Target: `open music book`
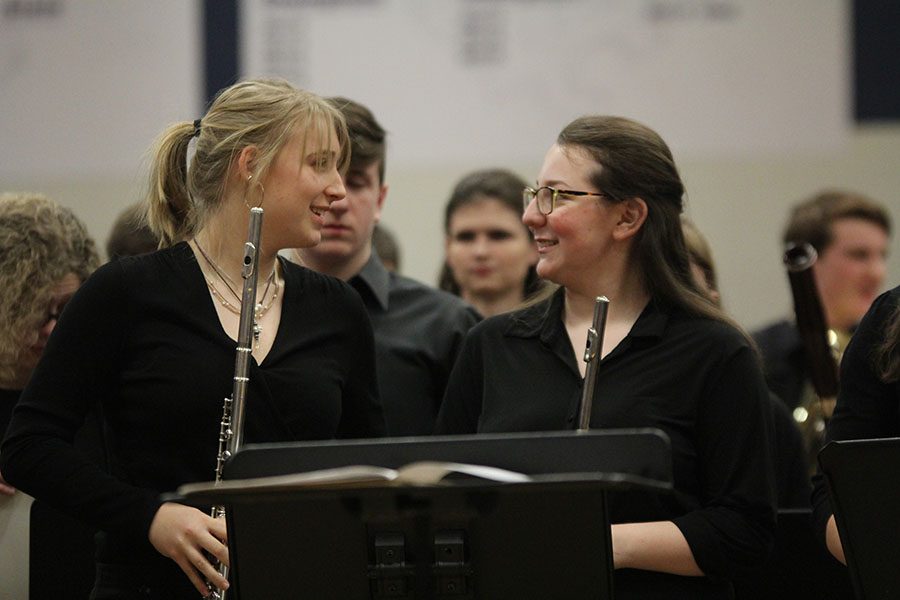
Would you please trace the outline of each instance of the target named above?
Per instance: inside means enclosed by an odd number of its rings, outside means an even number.
[[[473,478],[500,483],[519,483],[533,480],[528,475],[490,466],[434,461],[421,461],[411,463],[397,469],[366,465],[357,465],[283,475],[215,482],[201,482],[182,485],[178,489],[178,494],[185,495],[212,491],[247,492],[274,491],[310,488],[362,487],[385,486],[426,486],[447,483],[447,478],[459,476],[469,479]]]

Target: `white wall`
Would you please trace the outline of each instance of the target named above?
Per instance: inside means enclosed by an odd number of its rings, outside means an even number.
[[[849,188],[869,195],[885,204],[890,212],[896,229],[900,220],[900,124],[856,128],[851,134],[845,148],[825,156],[797,158],[779,156],[767,159],[743,160],[736,159],[680,161],[676,158],[688,191],[687,212],[711,243],[719,271],[720,285],[726,307],[745,327],[754,328],[767,321],[790,313],[792,308],[787,277],[781,263],[781,234],[790,206],[824,187]],[[436,281],[441,259],[443,205],[461,172],[448,170],[412,171],[392,170],[389,165],[387,178],[391,187],[382,221],[397,233],[403,247],[403,272],[432,284]],[[900,286],[900,235],[892,238],[887,287]],[[529,181],[534,179],[540,166],[540,156],[532,164],[519,166],[514,169]]]
[[[164,11],[158,2],[98,0],[90,2],[58,1],[61,12],[44,21],[12,21],[0,15],[0,159],[0,190],[33,190],[43,192],[78,211],[102,247],[118,211],[139,199],[143,183],[142,152],[168,121],[199,117],[201,99],[199,3],[165,0]],[[896,224],[900,221],[900,124],[822,130],[822,148],[792,148],[782,143],[755,144],[753,152],[742,152],[742,136],[727,138],[732,151],[708,152],[685,136],[678,126],[647,120],[670,140],[688,190],[688,213],[711,241],[717,260],[725,303],[739,321],[751,328],[791,311],[788,284],[780,262],[780,234],[789,206],[823,187],[849,187],[887,203]],[[456,180],[472,168],[491,166],[511,167],[528,180],[535,179],[544,151],[566,119],[548,117],[540,142],[518,147],[486,164],[458,152],[452,159],[421,164],[403,160],[400,117],[373,101],[373,108],[391,133],[395,151],[388,159],[389,196],[383,221],[398,234],[403,249],[403,272],[429,283],[435,282],[442,255],[442,208]],[[781,108],[762,106],[755,117],[770,137],[779,127],[790,127]],[[821,53],[817,72],[840,78],[848,57],[835,59],[831,47]],[[837,91],[838,96],[801,109],[814,112],[827,105],[821,124],[834,122],[833,107],[848,105],[849,90]],[[379,72],[398,98],[419,87],[402,73]],[[900,285],[900,238],[894,236],[887,286]],[[666,119],[690,113],[696,107],[671,101],[664,109]],[[844,3],[803,0],[810,7],[827,6],[826,15],[840,14]],[[690,9],[708,4],[697,0],[668,0],[654,3]],[[790,36],[764,36],[767,44],[785,44],[785,54],[794,50]],[[346,37],[332,37],[329,53],[349,52]],[[341,93],[366,103],[368,99],[348,89],[315,89],[326,94]],[[733,110],[742,116],[746,108],[719,106],[718,123]],[[685,23],[667,22],[666,27],[680,40]],[[746,0],[721,0],[718,5],[756,6]],[[478,132],[460,130],[470,144],[478,145]],[[818,130],[803,129],[804,140],[817,139]],[[488,3],[456,3],[465,11]],[[503,109],[486,102],[486,116]],[[628,2],[604,3],[625,12]],[[361,81],[374,73],[349,73]],[[767,120],[769,111],[779,111],[779,119]],[[720,130],[709,139],[723,144]],[[355,2],[376,9],[383,3]],[[353,11],[354,2],[344,2],[344,11]],[[502,27],[504,15],[490,17]],[[506,102],[518,102],[514,94]]]

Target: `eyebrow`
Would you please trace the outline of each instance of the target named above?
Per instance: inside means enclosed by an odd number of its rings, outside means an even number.
[[[560,186],[571,187],[563,181],[559,180],[551,180],[545,184],[541,186],[537,181],[536,184],[540,187],[550,187],[557,188]]]

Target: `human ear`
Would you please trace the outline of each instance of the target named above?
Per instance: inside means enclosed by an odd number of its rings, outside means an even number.
[[[637,234],[646,220],[648,213],[648,206],[642,198],[634,197],[618,203],[618,220],[613,232],[614,239],[622,241],[632,237]]]
[[[254,145],[250,145],[243,148],[238,155],[236,162],[236,167],[238,178],[245,181],[249,178],[256,175],[256,171],[258,156],[258,148]]]
[[[381,215],[386,197],[388,192],[388,184],[382,184],[379,189],[378,197],[376,201],[375,212],[375,221],[376,223],[380,222]]]

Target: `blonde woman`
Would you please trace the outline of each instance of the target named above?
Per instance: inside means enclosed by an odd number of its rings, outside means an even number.
[[[207,592],[204,579],[221,588],[228,587],[211,560],[228,563],[226,524],[200,510],[160,500],[160,494],[187,482],[213,478],[223,398],[230,394],[239,316],[238,287],[250,206],[263,206],[265,213],[259,257],[257,327],[249,376],[245,438],[247,442],[378,436],[385,429],[375,384],[372,331],[359,297],[344,283],[277,259],[279,249],[314,245],[319,241],[324,212],[345,193],[340,174],[349,159],[346,129],[341,115],[322,99],[276,79],[241,82],[221,92],[201,119],[171,125],[155,146],[147,202],[148,221],[165,248],[153,254],[123,258],[100,269],[73,298],[14,414],[2,452],[2,470],[11,483],[92,523],[102,529],[97,578],[92,598],[194,598]],[[101,402],[110,435],[111,475],[92,467],[68,443],[90,400]],[[187,160],[189,145],[196,144],[189,168]]]

